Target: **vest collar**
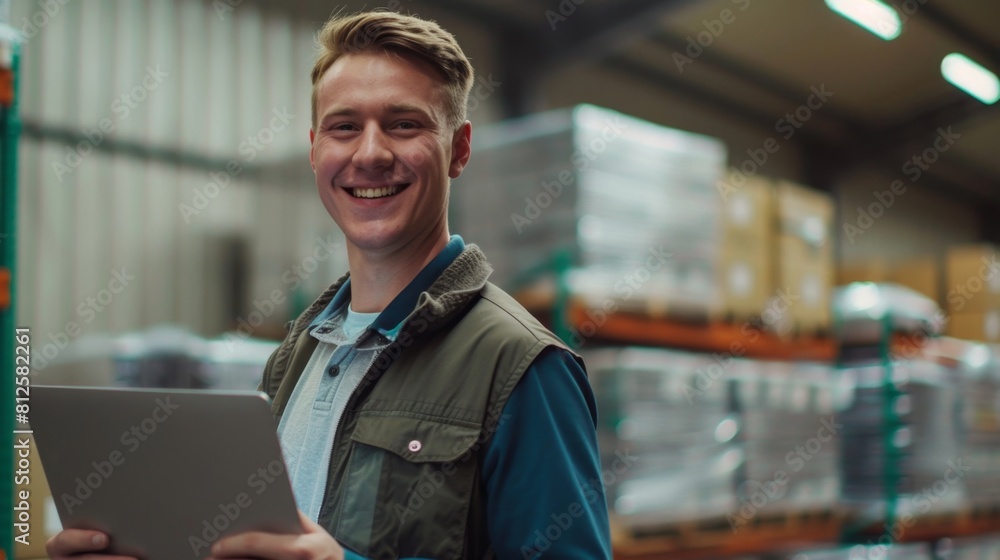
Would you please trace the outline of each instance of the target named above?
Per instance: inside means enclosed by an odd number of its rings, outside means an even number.
[[[388,331],[412,322],[419,316],[422,320],[419,331],[434,330],[465,309],[481,292],[492,270],[483,253],[475,244],[465,245],[460,236],[454,235],[446,246],[383,311],[373,324],[373,328]],[[312,328],[336,312],[348,301],[350,293],[350,276],[348,272],[331,286],[302,314],[297,323]]]

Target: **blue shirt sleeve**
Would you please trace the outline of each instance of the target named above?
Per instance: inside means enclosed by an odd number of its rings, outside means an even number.
[[[611,559],[608,513],[601,476],[601,464],[595,429],[597,416],[595,399],[585,371],[568,352],[551,346],[538,356],[522,377],[505,406],[499,424],[485,453],[482,475],[486,493],[487,521],[491,542],[499,560],[528,559]]]

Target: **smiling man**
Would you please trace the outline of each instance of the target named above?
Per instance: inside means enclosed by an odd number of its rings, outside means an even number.
[[[250,533],[223,538],[212,547],[215,558],[257,558],[584,559],[610,559],[609,529],[595,432],[596,408],[581,360],[511,298],[487,280],[491,269],[481,251],[447,230],[450,179],[459,177],[471,156],[471,125],[464,116],[474,71],[452,35],[432,22],[390,12],[371,12],[329,21],[319,35],[320,53],[313,69],[313,120],[310,158],[321,202],[346,237],[350,273],[336,282],[295,321],[286,339],[267,363],[261,386],[273,399],[282,447],[306,533],[294,536]],[[94,533],[72,531],[77,547],[49,548],[53,557],[99,548],[84,544]]]

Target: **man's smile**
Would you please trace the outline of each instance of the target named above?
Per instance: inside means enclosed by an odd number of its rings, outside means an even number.
[[[395,195],[409,187],[411,183],[400,183],[391,185],[370,187],[344,187],[345,190],[355,198],[365,198],[369,199],[390,197]]]

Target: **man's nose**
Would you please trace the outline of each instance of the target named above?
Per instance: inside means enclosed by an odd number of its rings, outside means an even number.
[[[354,165],[360,168],[369,170],[391,166],[393,162],[393,154],[382,131],[376,127],[367,127],[363,132],[359,140],[359,144],[354,156],[353,161]]]

